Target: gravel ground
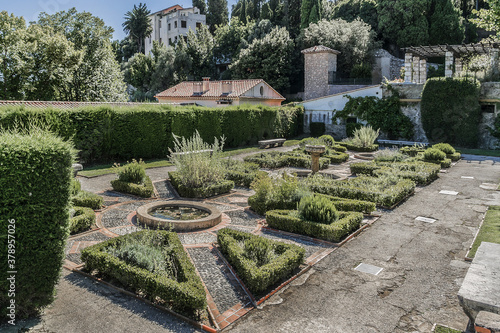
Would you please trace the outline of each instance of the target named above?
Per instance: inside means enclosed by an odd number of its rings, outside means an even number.
[[[241,302],[246,305],[250,300],[242,288],[237,285],[235,285],[230,272],[214,252],[215,251],[205,247],[203,248],[192,248],[186,249],[195,263],[196,267],[202,278],[219,311],[221,314],[235,305]]]
[[[284,242],[289,244],[293,244],[298,245],[302,247],[306,250],[305,258],[307,258],[316,252],[320,250],[324,249],[328,247],[327,245],[294,237],[277,233],[272,231],[267,230],[263,230],[258,234],[269,239]]]
[[[225,214],[229,216],[231,219],[231,224],[234,225],[251,227],[255,227],[258,225],[258,221],[262,219],[262,218],[255,214],[247,210],[235,210],[233,211],[226,211]]]

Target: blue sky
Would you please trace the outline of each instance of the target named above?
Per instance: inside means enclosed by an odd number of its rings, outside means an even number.
[[[87,11],[100,18],[109,26],[113,27],[115,31],[114,35],[114,39],[122,39],[126,36],[121,26],[123,22],[125,13],[133,8],[134,4],[138,5],[140,1],[126,0],[117,1],[93,0],[13,0],[2,0],[0,7],[0,11],[6,10],[9,14],[12,13],[17,16],[23,16],[27,22],[36,20],[40,12],[44,12],[52,14],[58,11],[67,10],[75,6],[78,11]],[[167,1],[152,0],[148,1],[143,1],[153,13],[176,4],[186,7],[192,7],[192,0],[181,0]],[[229,7],[237,1],[235,0],[228,0]]]

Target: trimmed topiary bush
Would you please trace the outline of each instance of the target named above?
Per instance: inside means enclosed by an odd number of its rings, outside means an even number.
[[[312,137],[318,137],[322,136],[325,132],[326,128],[325,123],[321,122],[311,122],[310,125],[310,132]]]
[[[322,197],[326,198],[332,202],[338,211],[349,212],[360,212],[369,214],[377,209],[375,203],[367,201],[341,198],[323,194],[318,193],[314,193],[314,196]]]
[[[446,154],[455,154],[456,152],[456,151],[450,144],[446,143],[439,143],[433,145],[432,148],[440,150]]]
[[[442,151],[438,149],[433,148],[429,148],[424,151],[423,156],[425,161],[441,161],[445,159],[446,158],[446,154]]]
[[[340,241],[349,234],[358,229],[363,218],[363,214],[358,212],[339,212],[339,219],[328,224],[309,221],[302,218],[296,210],[271,210],[266,213],[266,221],[269,227],[290,232],[304,235],[329,241],[336,242]]]
[[[338,218],[338,213],[336,208],[332,201],[325,197],[317,196],[304,196],[300,201],[298,205],[298,211],[301,217],[307,220],[320,223],[329,224],[337,220]]]
[[[71,201],[74,206],[92,208],[93,210],[97,210],[101,209],[104,203],[103,198],[100,196],[96,194],[86,191],[79,191],[76,195],[71,197]]]
[[[304,262],[305,250],[297,245],[275,241],[259,236],[244,232],[226,228],[218,231],[217,240],[221,251],[229,262],[234,268],[238,275],[252,293],[258,293],[264,291],[269,287],[287,277]]]
[[[118,168],[118,179],[123,182],[139,184],[143,183],[146,176],[145,167],[145,163],[141,160],[138,161],[134,159],[131,160],[133,161],[121,167],[117,166]]]
[[[69,230],[71,235],[88,230],[90,229],[92,225],[96,223],[96,215],[94,211],[90,208],[86,207],[78,207],[74,206],[73,209],[73,214],[70,220],[69,226]]]
[[[176,233],[175,232],[145,230],[115,238],[106,241],[86,248],[82,250],[81,257],[87,271],[97,271],[105,276],[115,279],[127,288],[134,290],[140,290],[148,299],[153,300],[159,298],[171,305],[174,310],[184,313],[189,313],[206,308],[206,295],[201,279],[197,274],[194,266],[189,259]],[[148,257],[148,253],[160,253],[160,259],[168,261],[166,264],[172,269],[148,269]],[[140,250],[134,252],[134,248]]]
[[[6,133],[0,134],[0,217],[0,235],[5,235],[0,240],[0,260],[3,268],[0,273],[0,318],[15,321],[36,314],[40,309],[53,301],[55,286],[59,278],[64,256],[64,249],[68,235],[70,192],[71,194],[72,164],[75,153],[72,145],[49,133],[34,130],[30,134]],[[13,296],[9,279],[13,275],[15,275],[15,299]],[[17,271],[8,275],[7,271]],[[12,300],[16,300],[12,309]]]
[[[144,162],[133,159],[131,162],[119,168],[117,180],[112,180],[111,184],[114,190],[119,192],[126,193],[148,198],[154,194],[154,187],[150,178],[146,175],[145,171]]]
[[[422,94],[421,106],[422,124],[427,137],[430,141],[437,142],[445,141],[463,147],[476,147],[478,142],[481,113],[479,101],[480,85],[479,81],[472,78],[430,78],[425,85]]]
[[[254,163],[242,162],[232,159],[228,159],[222,162],[226,172],[225,178],[234,182],[236,186],[240,186],[249,187],[258,175],[265,174],[265,172],[260,170],[258,165]]]

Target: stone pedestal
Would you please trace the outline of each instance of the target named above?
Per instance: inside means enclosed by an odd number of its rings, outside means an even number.
[[[311,167],[311,169],[313,173],[317,173],[319,170],[319,159],[321,155],[325,152],[325,146],[323,145],[306,145],[306,151],[310,153],[311,153],[312,162]]]

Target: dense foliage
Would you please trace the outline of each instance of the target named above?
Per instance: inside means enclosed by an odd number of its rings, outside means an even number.
[[[143,48],[146,38],[154,31],[150,24],[150,20],[148,16],[152,13],[147,7],[146,4],[141,3],[138,5],[134,5],[133,11],[128,11],[125,15],[125,20],[123,24],[122,24],[124,32],[128,34],[129,39],[136,44],[136,53],[144,53]]]
[[[127,288],[134,290],[141,290],[148,299],[154,300],[158,297],[170,304],[174,310],[189,314],[195,311],[204,309],[206,305],[206,295],[202,282],[176,234],[172,232],[146,230],[111,239],[84,249],[81,256],[87,270],[92,271],[96,270],[103,275],[117,280]],[[151,258],[158,250],[162,252],[162,258],[167,258],[170,262],[161,264],[164,269],[156,269],[150,270],[151,266],[150,261],[145,256]],[[136,244],[136,249],[141,245],[148,248],[148,252],[134,250],[132,243]],[[171,274],[174,269],[177,274]],[[153,264],[153,268],[157,267]]]
[[[17,320],[34,314],[43,307],[51,303],[54,296],[54,289],[58,280],[64,257],[64,250],[69,232],[69,207],[73,154],[72,145],[48,133],[33,130],[30,134],[6,133],[0,134],[0,203],[0,217],[0,234],[6,237],[0,237],[1,248],[0,257],[3,269],[0,273],[0,318],[5,319],[13,296],[8,298],[10,286],[7,271],[15,271],[15,319]],[[11,265],[7,270],[7,264]]]
[[[102,161],[110,161],[114,159],[149,158],[163,158],[174,145],[173,134],[190,138],[197,129],[203,139],[209,142],[215,137],[225,136],[227,147],[256,144],[258,140],[275,137],[289,137],[297,134],[303,111],[303,107],[285,107],[275,108],[263,106],[251,106],[247,105],[224,108],[180,107],[175,108],[164,105],[143,106],[137,107],[88,107],[68,110],[54,109],[27,109],[19,107],[6,107],[0,109],[0,127],[9,128],[24,126],[34,120],[44,125],[65,139],[71,139],[79,151],[81,162]]]
[[[245,232],[226,228],[221,230],[217,234],[217,241],[221,251],[248,288],[253,293],[258,293],[264,291],[271,286],[285,278],[290,276],[293,271],[303,263],[305,254],[305,250],[297,245],[272,240]]]
[[[128,163],[123,166],[115,165],[118,169],[118,179],[111,181],[111,185],[115,191],[126,193],[148,198],[152,196],[154,192],[154,188],[151,179],[146,175],[145,168],[145,163],[141,160],[137,162],[134,158],[132,162]]]
[[[480,85],[478,81],[471,78],[434,78],[428,80],[423,89],[421,105],[422,124],[428,139],[434,142],[446,142],[463,147],[473,147],[477,146],[479,134],[480,110],[479,99]]]

